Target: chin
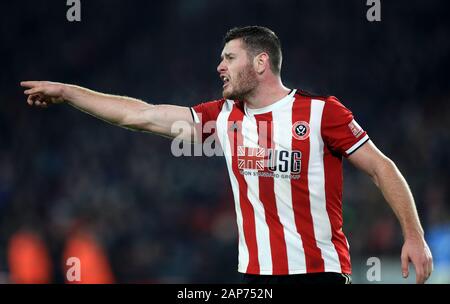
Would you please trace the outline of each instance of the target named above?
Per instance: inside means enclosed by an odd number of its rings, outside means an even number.
[[[233,95],[232,93],[234,92],[231,92],[226,89],[224,89],[222,94],[223,96],[223,98],[228,99],[232,99]]]
[[[244,97],[240,92],[236,92],[236,90],[233,90],[229,88],[225,88],[222,94],[224,99],[233,100],[243,100],[244,98]]]

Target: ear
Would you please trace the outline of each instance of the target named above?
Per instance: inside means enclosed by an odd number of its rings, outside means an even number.
[[[254,67],[257,74],[262,74],[268,69],[270,69],[269,62],[269,57],[267,53],[263,52],[255,56],[253,62]]]

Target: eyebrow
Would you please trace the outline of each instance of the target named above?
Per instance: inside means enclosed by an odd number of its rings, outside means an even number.
[[[225,57],[229,58],[231,56],[236,54],[233,53],[225,53],[221,55],[220,58],[223,59]]]

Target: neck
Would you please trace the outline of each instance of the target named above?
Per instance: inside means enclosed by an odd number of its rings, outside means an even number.
[[[286,96],[290,91],[289,89],[282,84],[281,79],[278,77],[270,80],[266,80],[261,84],[244,99],[246,103],[248,108],[255,109],[265,107],[270,105],[276,102]]]

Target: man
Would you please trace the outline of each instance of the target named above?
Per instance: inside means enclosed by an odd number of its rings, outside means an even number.
[[[26,90],[28,104],[42,107],[65,102],[81,110],[118,126],[189,140],[206,141],[207,135],[197,126],[214,122],[214,135],[219,141],[225,154],[235,201],[239,236],[239,271],[244,273],[244,281],[251,283],[322,283],[349,283],[351,270],[348,242],[342,230],[342,156],[370,176],[394,211],[402,227],[404,240],[401,256],[403,277],[408,277],[409,261],[416,268],[416,283],[424,283],[430,275],[433,267],[431,253],[424,239],[424,233],[419,220],[412,195],[406,182],[392,161],[380,152],[354,119],[352,113],[334,97],[313,96],[302,91],[289,89],[282,84],[280,74],[282,59],[280,43],[275,33],[265,27],[251,26],[232,29],[226,34],[220,63],[217,70],[223,83],[223,99],[197,105],[191,108],[171,105],[152,105],[136,99],[99,93],[77,86],[51,82],[29,81],[20,83]],[[188,123],[191,128],[172,131],[172,124],[180,121]]]

